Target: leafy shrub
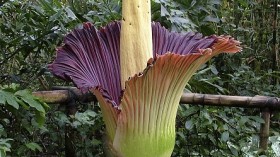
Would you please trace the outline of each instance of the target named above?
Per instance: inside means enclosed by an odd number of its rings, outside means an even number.
[[[30,91],[26,90],[19,90],[17,85],[13,84],[10,86],[5,86],[1,88],[0,93],[0,103],[1,107],[0,110],[1,114],[0,128],[1,146],[0,153],[5,156],[7,152],[17,155],[29,154],[25,152],[29,150],[32,152],[42,151],[42,148],[36,143],[38,139],[34,137],[39,131],[43,130],[44,126],[46,109],[49,107],[43,102],[33,96]]]

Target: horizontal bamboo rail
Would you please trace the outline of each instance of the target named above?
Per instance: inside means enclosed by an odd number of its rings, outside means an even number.
[[[72,99],[74,99],[82,102],[86,102],[97,101],[94,95],[90,93],[87,93],[83,94],[79,89],[75,88],[71,88],[67,89],[48,91],[41,91],[33,92],[33,95],[39,98],[43,101],[50,104],[56,104],[65,103]]]
[[[280,109],[280,98],[275,97],[261,96],[256,96],[252,97],[246,96],[239,96],[217,95],[203,94],[193,93],[183,93],[181,98],[180,103],[191,104],[198,104],[212,106],[223,106],[232,107],[255,108],[261,108]],[[79,101],[85,102],[96,101],[96,99],[94,95],[90,93],[84,93],[86,94],[81,93],[79,89],[75,88],[67,88],[67,90],[62,88],[62,91],[60,87],[60,90],[48,91],[41,91],[33,92],[33,95],[38,97],[42,100],[47,103],[53,104],[58,103],[62,103],[66,102],[70,99],[75,99]]]
[[[238,96],[218,95],[203,94],[193,93],[184,93],[181,98],[181,103],[194,104],[198,104],[212,106],[218,106],[233,107],[254,108],[263,108],[280,109],[280,98],[274,97],[262,96],[258,96],[258,95],[253,97],[245,96]]]

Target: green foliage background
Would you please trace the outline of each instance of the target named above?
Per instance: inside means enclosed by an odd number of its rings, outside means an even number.
[[[102,135],[104,131],[104,126],[98,105],[78,103],[80,109],[74,116],[66,117],[64,106],[54,105],[48,106],[31,95],[30,90],[49,90],[54,86],[72,85],[61,81],[53,77],[46,68],[47,64],[51,62],[55,56],[55,48],[61,44],[65,34],[74,28],[80,26],[82,22],[90,21],[98,27],[103,26],[111,21],[120,19],[121,0],[45,0],[2,0],[0,4],[0,103],[1,107],[0,112],[1,117],[0,124],[0,156],[64,156],[65,131],[72,129],[72,137],[76,144],[74,148],[77,156],[103,156]],[[206,0],[202,1],[194,0],[152,0],[152,17],[154,21],[158,21],[168,29],[179,32],[198,31],[205,35],[218,34],[229,34],[243,42],[243,52],[233,55],[221,55],[213,59],[198,71],[186,87],[186,91],[214,94],[243,95],[252,96],[256,95],[279,96],[279,62],[278,58],[279,26],[274,28],[273,23],[279,23],[279,11],[274,6],[280,3],[276,0]],[[221,108],[181,104],[178,112],[177,123],[177,138],[173,156],[249,156],[280,156],[280,130],[279,113],[273,111],[268,151],[264,152],[258,149],[258,133],[260,125],[263,121],[259,116],[259,109]]]

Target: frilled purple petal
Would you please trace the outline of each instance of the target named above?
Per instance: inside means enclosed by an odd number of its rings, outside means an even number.
[[[171,52],[177,54],[184,55],[192,53],[197,53],[199,49],[205,49],[211,47],[217,39],[216,36],[203,37],[202,35],[203,34],[190,32],[186,34],[182,34],[173,32],[169,32],[168,30],[164,28],[158,23],[153,23],[152,31],[153,35],[153,46],[154,58],[156,54],[162,55],[168,52]]]
[[[120,22],[114,22],[97,31],[92,25],[88,23],[84,24],[83,29],[76,29],[66,36],[64,40],[64,45],[57,50],[57,55],[55,60],[49,67],[49,68],[53,74],[65,80],[72,80],[78,88],[85,92],[86,91],[91,88],[98,88],[104,97],[108,100],[112,100],[113,105],[115,105],[119,102],[120,98],[121,91],[120,76],[119,52],[120,40]]]

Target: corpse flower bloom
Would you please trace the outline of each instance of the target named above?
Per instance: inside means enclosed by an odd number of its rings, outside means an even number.
[[[106,128],[108,149],[110,156],[132,157],[163,157],[171,155],[175,142],[175,120],[180,98],[183,90],[188,81],[198,68],[214,56],[223,52],[234,53],[240,51],[239,42],[228,36],[214,36],[204,37],[198,33],[192,33],[182,34],[171,32],[164,28],[158,23],[149,24],[151,31],[151,46],[145,46],[145,41],[149,42],[149,34],[138,38],[136,34],[130,33],[130,38],[121,38],[121,26],[126,31],[133,29],[134,23],[129,21],[130,20],[123,15],[122,24],[119,22],[113,22],[98,30],[89,23],[85,23],[82,29],[75,29],[65,37],[63,46],[57,49],[57,55],[55,60],[49,67],[53,74],[63,79],[72,81],[80,89],[84,92],[90,91],[96,96],[99,102]],[[141,52],[138,48],[132,49],[140,45],[144,51],[151,51],[151,58],[145,61],[146,68],[139,71],[128,79],[123,72],[126,68],[130,68],[130,63],[134,66],[135,62],[143,59]],[[123,49],[129,50],[125,57],[132,58],[123,60],[122,53]],[[134,53],[140,53],[140,56],[135,57]],[[147,32],[147,30],[141,31],[140,29],[140,33]],[[139,41],[139,45],[135,43],[135,41]],[[128,80],[122,82],[123,78]],[[139,4],[134,7],[139,8]],[[145,40],[144,44],[140,42]],[[123,3],[127,4],[124,0]]]

